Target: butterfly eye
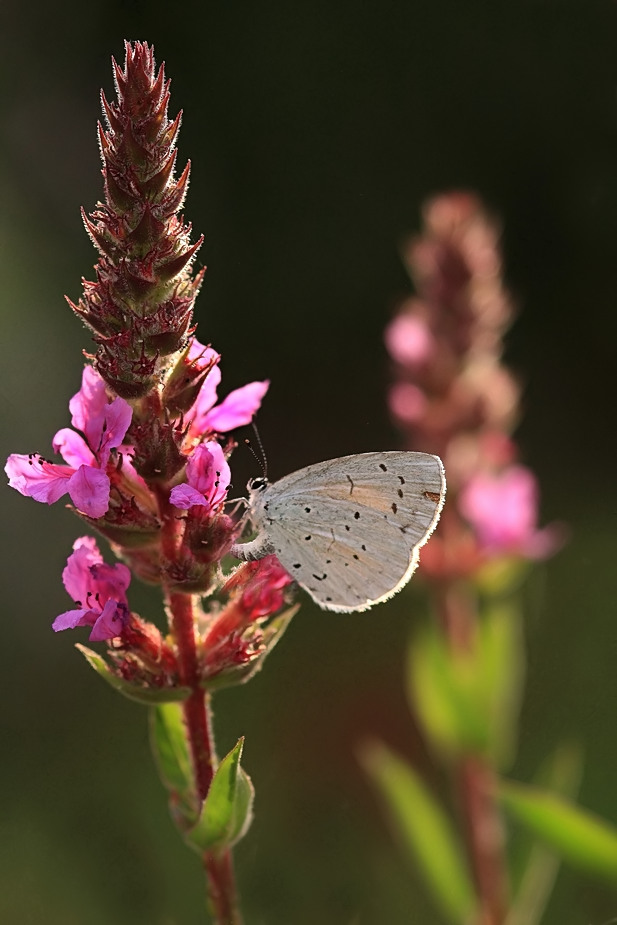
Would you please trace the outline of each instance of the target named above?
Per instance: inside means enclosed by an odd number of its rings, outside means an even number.
[[[249,489],[252,491],[264,491],[268,484],[268,480],[264,477],[260,477],[253,478],[249,483]]]

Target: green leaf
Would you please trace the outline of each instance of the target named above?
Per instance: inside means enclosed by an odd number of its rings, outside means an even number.
[[[251,821],[254,790],[250,779],[241,766],[240,761],[245,738],[240,738],[236,745],[220,763],[215,773],[198,822],[186,836],[187,842],[198,851],[221,851],[232,846],[246,833]]]
[[[160,704],[151,710],[151,722],[150,729],[152,746],[161,779],[171,795],[171,804],[172,814],[177,825],[184,830],[193,825],[197,819],[199,803],[196,794],[191,760],[181,706],[177,704]]]
[[[171,703],[186,700],[190,695],[190,688],[185,687],[167,688],[148,688],[136,683],[130,682],[117,676],[100,654],[79,643],[75,646],[84,656],[90,665],[109,685],[124,696],[133,701],[148,705],[163,703]]]
[[[411,644],[408,676],[410,701],[432,743],[447,755],[482,754],[497,766],[509,761],[513,750],[524,672],[524,663],[520,611],[514,602],[503,599],[490,601],[484,608],[466,648],[454,648],[439,630],[431,623]]]
[[[470,921],[475,907],[474,890],[472,886],[459,842],[444,812],[414,770],[382,744],[374,743],[364,748],[360,759],[380,792],[388,810],[391,824],[402,840],[412,862],[420,867],[436,901],[450,920],[456,923],[466,923]]]
[[[532,834],[525,829],[526,843],[519,850],[522,854],[520,859],[513,872],[513,896],[505,925],[540,925],[560,867],[560,860],[552,849],[532,838]],[[534,777],[534,782],[562,795],[572,797],[577,791],[580,784],[582,769],[582,752],[576,745],[561,745],[541,767]]]
[[[477,690],[477,672],[471,652],[454,652],[439,632],[432,625],[411,642],[410,656],[408,676],[410,704],[417,714],[431,743],[447,754],[486,751],[488,737],[488,722],[485,709],[478,701]]]
[[[617,830],[599,817],[574,805],[558,795],[534,787],[504,780],[500,786],[500,796],[506,810],[543,842],[553,848],[564,860],[581,869],[617,885]]]
[[[475,577],[474,581],[478,589],[482,594],[494,597],[509,595],[518,590],[529,573],[530,565],[526,560],[514,557],[499,557],[486,563]]]
[[[487,714],[488,736],[488,749],[494,763],[499,767],[509,764],[514,754],[518,719],[523,687],[525,668],[521,613],[519,608],[511,600],[492,601],[483,611],[479,626],[479,652],[477,678],[477,695]]]

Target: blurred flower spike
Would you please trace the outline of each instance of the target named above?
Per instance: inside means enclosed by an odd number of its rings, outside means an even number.
[[[437,534],[423,552],[421,568],[435,579],[474,576],[487,561],[505,557],[529,560],[549,557],[563,543],[563,529],[557,525],[538,530],[538,487],[534,474],[518,462],[518,449],[510,436],[520,416],[520,385],[502,362],[503,337],[513,318],[513,306],[502,284],[498,229],[472,194],[450,193],[430,200],[424,208],[424,232],[410,242],[403,254],[417,293],[403,304],[385,332],[385,342],[396,369],[389,396],[390,413],[405,436],[407,447],[435,453],[443,459],[448,477],[448,499]]]

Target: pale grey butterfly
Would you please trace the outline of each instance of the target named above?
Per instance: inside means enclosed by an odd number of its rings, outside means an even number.
[[[363,611],[391,597],[407,583],[417,566],[420,548],[426,543],[437,523],[445,500],[446,484],[443,464],[437,456],[411,451],[389,451],[346,456],[314,464],[290,474],[270,485],[264,477],[249,481],[249,518],[258,535],[250,542],[234,544],[231,554],[243,560],[254,560],[274,553],[282,565],[322,608],[340,612]]]

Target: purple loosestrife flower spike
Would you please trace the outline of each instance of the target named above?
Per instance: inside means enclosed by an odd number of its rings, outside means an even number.
[[[192,263],[203,239],[190,243],[191,227],[180,214],[188,184],[189,164],[176,179],[176,142],[181,115],[168,119],[169,85],[162,66],[157,71],[151,46],[127,43],[124,69],[113,62],[117,103],[101,99],[107,127],[98,126],[105,196],[90,215],[83,215],[85,227],[99,253],[94,281],[84,281],[82,297],[70,306],[91,332],[97,349],[83,373],[81,389],[70,401],[72,427],[59,430],[52,443],[65,464],[53,463],[37,455],[10,455],[6,465],[10,485],[25,495],[50,504],[68,492],[79,516],[103,534],[122,563],[106,565],[93,538],[79,538],[63,572],[64,585],[76,604],[53,621],[54,631],[88,625],[92,641],[108,641],[105,656],[85,655],[98,672],[125,695],[147,703],[179,701],[192,768],[187,783],[191,818],[182,820],[176,793],[170,796],[182,829],[195,824],[194,811],[207,797],[217,765],[210,713],[210,688],[244,682],[258,669],[296,610],[289,607],[292,579],[275,560],[240,566],[225,576],[220,565],[242,528],[240,521],[223,510],[230,482],[229,458],[236,444],[228,432],[251,421],[268,389],[268,381],[254,381],[230,392],[219,404],[217,393],[221,379],[219,353],[195,339],[192,311],[205,270],[192,274]],[[203,855],[217,922],[236,920],[232,867],[228,850],[224,845]],[[164,632],[129,610],[126,593],[132,574],[161,587],[168,624]],[[217,598],[208,608],[206,598],[214,593]]]

